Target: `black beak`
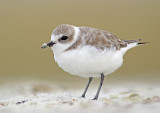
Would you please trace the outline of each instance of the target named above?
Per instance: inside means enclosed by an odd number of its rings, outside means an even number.
[[[52,42],[47,43],[47,46],[52,47],[55,43],[51,41]]]

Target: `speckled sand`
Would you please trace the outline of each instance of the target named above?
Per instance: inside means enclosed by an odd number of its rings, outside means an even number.
[[[1,85],[0,92],[0,113],[62,113],[66,112],[71,113],[98,113],[102,112],[109,113],[160,113],[160,89],[158,86],[154,86],[138,85],[137,84],[124,87],[118,86],[109,86],[109,87],[104,85],[100,94],[100,96],[99,100],[91,100],[93,97],[97,89],[97,87],[93,88],[93,86],[87,93],[87,98],[80,98],[80,96],[84,89],[72,89],[72,91],[69,87],[65,87],[61,85],[57,85],[53,84],[37,82],[38,83],[33,83],[27,82],[29,83],[24,83],[5,85]]]

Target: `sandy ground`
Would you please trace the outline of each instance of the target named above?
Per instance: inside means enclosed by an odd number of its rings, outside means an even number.
[[[87,96],[85,99],[80,97],[84,89],[83,88],[73,89],[71,90],[68,86],[64,85],[57,85],[52,83],[40,82],[27,82],[23,83],[15,83],[7,85],[1,85],[0,90],[0,113],[36,113],[34,112],[41,113],[62,113],[66,112],[71,113],[85,113],[89,112],[94,113],[102,112],[109,113],[160,113],[160,89],[159,87],[154,85],[150,86],[148,86],[144,84],[134,84],[123,87],[121,86],[108,86],[104,85],[100,94],[100,96],[98,100],[91,100],[94,96],[97,89],[97,86],[89,89],[86,96]]]

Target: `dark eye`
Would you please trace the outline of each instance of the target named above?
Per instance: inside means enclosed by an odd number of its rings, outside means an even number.
[[[61,40],[65,40],[69,37],[66,36],[62,36]]]

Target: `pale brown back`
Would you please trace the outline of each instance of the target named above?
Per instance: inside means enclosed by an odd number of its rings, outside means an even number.
[[[128,44],[136,42],[138,42],[138,40],[122,40],[118,38],[114,35],[111,33],[107,31],[105,31],[98,29],[87,27],[79,27],[80,31],[80,33],[77,40],[73,45],[66,49],[66,51],[70,50],[75,49],[81,45],[85,46],[87,45],[94,46],[98,49],[102,50],[107,49],[112,49],[112,48],[116,50],[120,50],[122,48],[126,47],[127,45]]]

